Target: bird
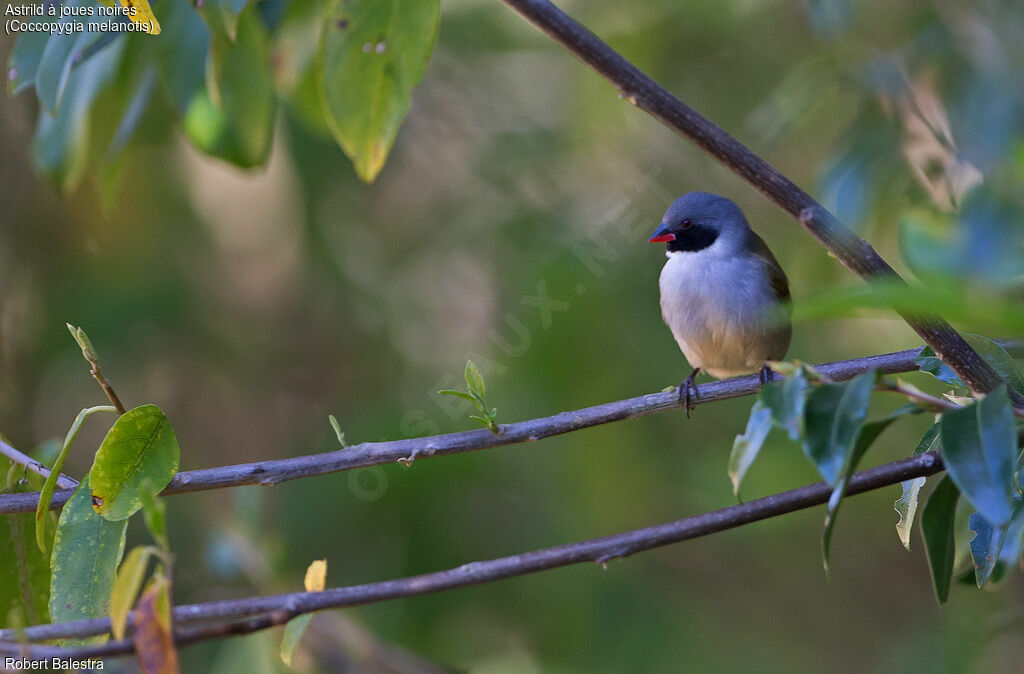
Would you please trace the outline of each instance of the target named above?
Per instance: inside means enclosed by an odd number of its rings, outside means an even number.
[[[761,237],[753,231],[741,209],[730,199],[708,192],[697,191],[684,194],[671,204],[650,239],[654,243],[665,243],[668,257],[659,278],[661,312],[664,320],[693,371],[679,387],[679,396],[688,416],[698,395],[695,378],[702,370],[719,379],[758,372],[762,386],[773,378],[766,361],[783,360],[791,341],[789,279]]]

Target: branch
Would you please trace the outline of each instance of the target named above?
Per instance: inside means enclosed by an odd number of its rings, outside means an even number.
[[[297,615],[321,610],[368,604],[444,591],[586,562],[596,562],[602,564],[640,552],[707,535],[826,503],[833,489],[824,482],[814,484],[672,522],[593,539],[465,565],[452,569],[393,580],[331,589],[313,593],[304,592],[179,606],[173,610],[176,626],[201,621],[247,619],[240,622],[203,626],[191,631],[176,629],[176,641],[180,644],[260,630],[282,623]],[[928,452],[855,473],[850,480],[846,495],[853,495],[940,472],[945,468],[938,452]],[[104,634],[110,629],[108,619],[92,619],[55,624],[31,626],[24,629],[24,638],[34,641]],[[80,659],[130,653],[134,645],[129,640],[71,650],[35,647],[34,655],[51,658],[53,654]],[[16,653],[25,646],[11,642],[15,637],[14,630],[0,630],[0,652]]]
[[[677,392],[656,393],[501,426],[501,433],[497,435],[485,429],[403,440],[363,443],[331,452],[274,460],[179,472],[162,494],[167,495],[254,484],[273,485],[284,481],[371,466],[479,450],[531,441],[607,423],[640,417],[679,408],[680,404]],[[888,374],[917,370],[914,360],[921,348],[915,348],[897,352],[815,365],[816,369],[833,380],[845,380],[872,369]],[[754,394],[761,390],[757,374],[700,384],[699,397],[691,402],[701,404]],[[0,495],[0,514],[35,511],[38,495],[35,493]],[[66,489],[54,493],[51,508],[61,507],[74,491]],[[1022,344],[1014,340],[997,340],[1004,348],[1017,350]]]
[[[3,439],[0,439],[0,454],[4,455],[14,463],[25,466],[30,470],[46,478],[51,474],[50,469],[6,443]],[[73,490],[78,485],[77,481],[63,474],[59,474],[57,480],[57,485],[63,489],[69,489]]]
[[[847,267],[866,280],[902,280],[889,264],[866,242],[845,226],[831,213],[771,165],[716,125],[685,104],[628,61],[587,29],[546,0],[502,0],[618,88],[631,103],[653,116],[695,144],[744,179],[787,212]],[[975,393],[986,393],[1004,383],[999,376],[947,322],[935,315],[899,312],[904,319],[936,353]],[[1024,408],[1024,396],[1011,389],[1010,394],[1015,407]]]

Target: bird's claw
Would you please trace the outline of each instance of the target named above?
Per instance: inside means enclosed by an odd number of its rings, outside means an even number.
[[[768,383],[772,382],[774,379],[774,372],[767,364],[764,364],[759,372],[759,380],[762,387]]]
[[[694,381],[694,376],[692,375],[679,385],[679,401],[683,404],[687,419],[690,419],[690,412],[695,406],[695,401],[699,396],[699,392],[697,386]],[[692,397],[691,394],[691,387],[692,389]]]

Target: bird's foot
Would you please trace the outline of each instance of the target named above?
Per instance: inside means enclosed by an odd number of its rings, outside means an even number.
[[[690,419],[690,412],[695,406],[695,402],[699,397],[699,393],[698,388],[695,382],[695,378],[701,368],[695,368],[688,378],[679,385],[679,401],[683,404],[687,419]]]
[[[772,382],[774,379],[775,373],[766,362],[762,367],[759,372],[759,380],[762,387],[766,384]]]

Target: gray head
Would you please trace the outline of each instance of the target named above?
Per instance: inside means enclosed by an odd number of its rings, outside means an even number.
[[[668,252],[695,252],[708,248],[720,240],[727,252],[732,252],[747,242],[749,226],[740,208],[729,199],[707,192],[690,192],[676,199],[669,207],[650,241],[667,243]]]

